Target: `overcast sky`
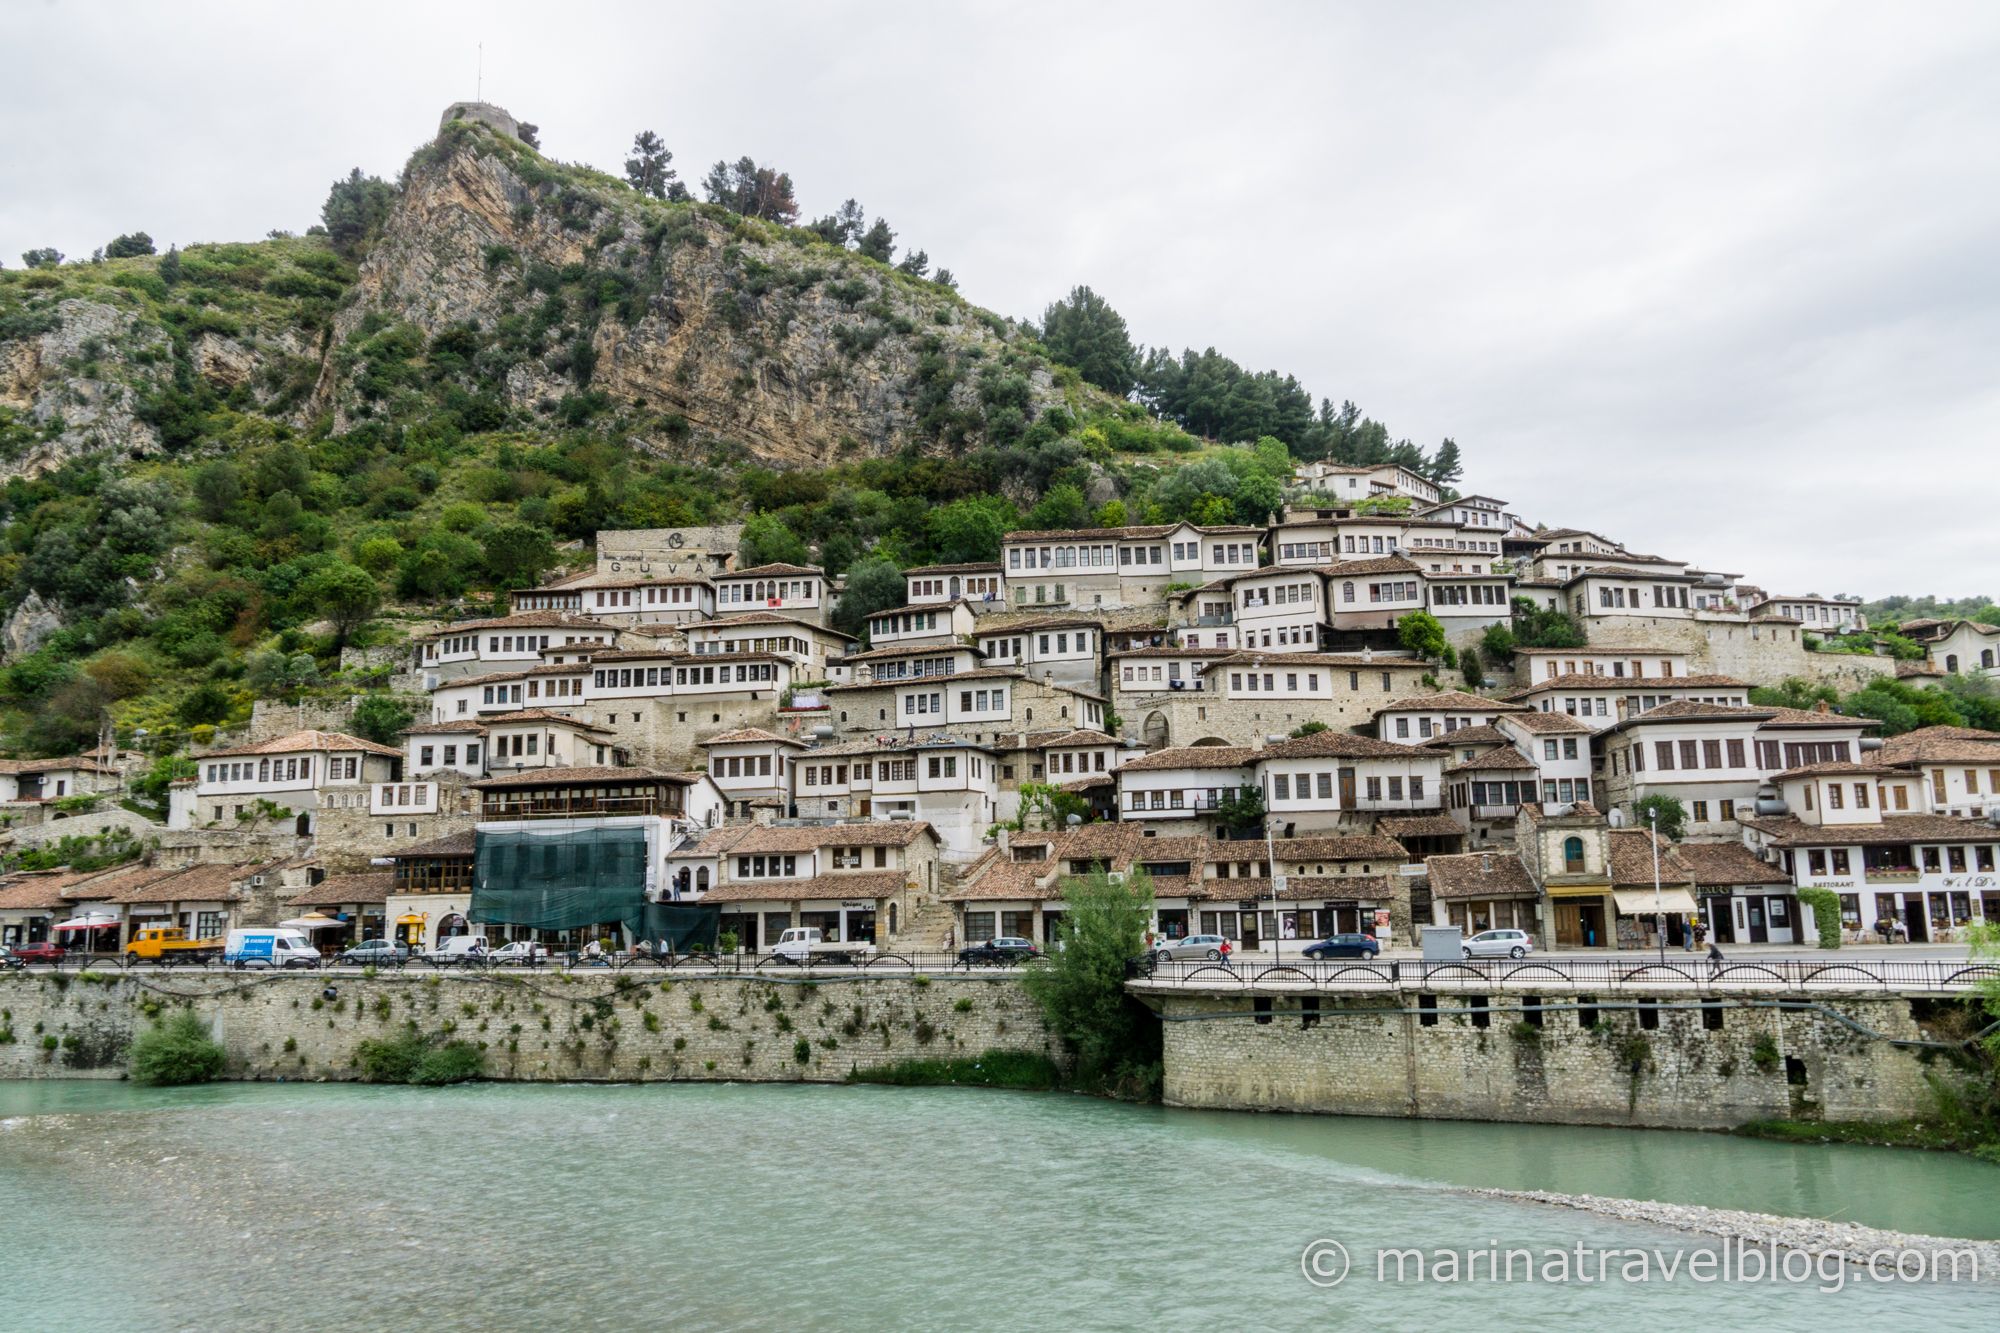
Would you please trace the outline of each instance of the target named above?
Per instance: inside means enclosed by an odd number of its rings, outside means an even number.
[[[0,258],[49,244],[75,257],[132,228],[166,243],[247,238],[312,224],[331,180],[352,166],[390,177],[454,99],[473,96],[481,41],[486,98],[541,126],[545,152],[617,171],[634,130],[657,129],[685,178],[746,153],[790,171],[809,216],[854,196],[956,274],[967,297],[1004,313],[1029,316],[1076,283],[1088,283],[1119,308],[1142,343],[1217,348],[1247,366],[1293,372],[1317,397],[1346,398],[1428,449],[1454,435],[1467,457],[1465,488],[1500,496],[1533,521],[1591,527],[1634,548],[1735,572],[1778,592],[1999,594],[2000,409],[2000,5],[1518,4],[548,4],[347,3],[320,7],[12,1],[0,15]]]

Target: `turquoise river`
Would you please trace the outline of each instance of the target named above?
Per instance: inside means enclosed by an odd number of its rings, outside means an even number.
[[[0,1328],[31,1330],[823,1328],[1417,1328],[1557,1327],[1991,1330],[2000,1326],[2000,1282],[1885,1285],[1674,1280],[1419,1284],[1377,1278],[1375,1249],[1642,1247],[1673,1253],[1717,1241],[1569,1210],[1466,1194],[1463,1186],[1536,1188],[1834,1218],[1946,1236],[2000,1238],[2000,1168],[1918,1152],[1767,1144],[1709,1135],[1542,1126],[1237,1115],[1132,1107],[1067,1096],[956,1090],[757,1085],[474,1085],[438,1090],[332,1085],[222,1085],[174,1092],[95,1082],[0,1083]],[[1327,1290],[1305,1281],[1299,1257],[1318,1238],[1340,1240],[1355,1261],[1346,1282]]]

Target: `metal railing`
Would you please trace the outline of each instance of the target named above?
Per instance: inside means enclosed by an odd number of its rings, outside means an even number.
[[[719,955],[712,952],[669,954],[610,952],[594,958],[577,951],[552,951],[547,957],[496,960],[489,956],[432,957],[425,955],[366,963],[340,963],[331,955],[309,964],[294,962],[287,968],[256,961],[241,965],[223,962],[219,957],[128,960],[122,953],[69,954],[59,961],[26,963],[22,970],[37,972],[78,972],[151,974],[156,972],[239,973],[302,971],[352,975],[364,972],[458,972],[573,971],[583,974],[606,971],[651,970],[726,976],[795,977],[866,974],[911,976],[979,971],[1008,972],[1045,964],[1047,955],[1011,962],[961,958],[958,952],[878,950],[850,956],[844,962],[821,958],[799,963],[779,954],[744,951]]]
[[[1533,956],[1521,959],[1442,961],[1404,960],[1160,960],[1150,954],[1127,962],[1128,980],[1183,985],[1193,990],[1240,989],[1268,986],[1356,992],[1427,990],[1534,990],[1559,985],[1611,990],[1648,987],[1876,989],[1887,991],[1969,991],[1988,981],[2000,981],[2000,961],[1929,959],[1747,958],[1714,962],[1699,954],[1661,960],[1656,957],[1561,958]]]

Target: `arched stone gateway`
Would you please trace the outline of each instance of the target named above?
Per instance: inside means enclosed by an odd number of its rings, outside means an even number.
[[[1169,728],[1165,713],[1155,710],[1147,715],[1143,721],[1141,729],[1141,739],[1148,748],[1163,748],[1168,742]]]

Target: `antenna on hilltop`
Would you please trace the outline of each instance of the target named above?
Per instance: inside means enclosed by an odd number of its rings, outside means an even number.
[[[483,101],[483,41],[477,45],[476,100]]]

